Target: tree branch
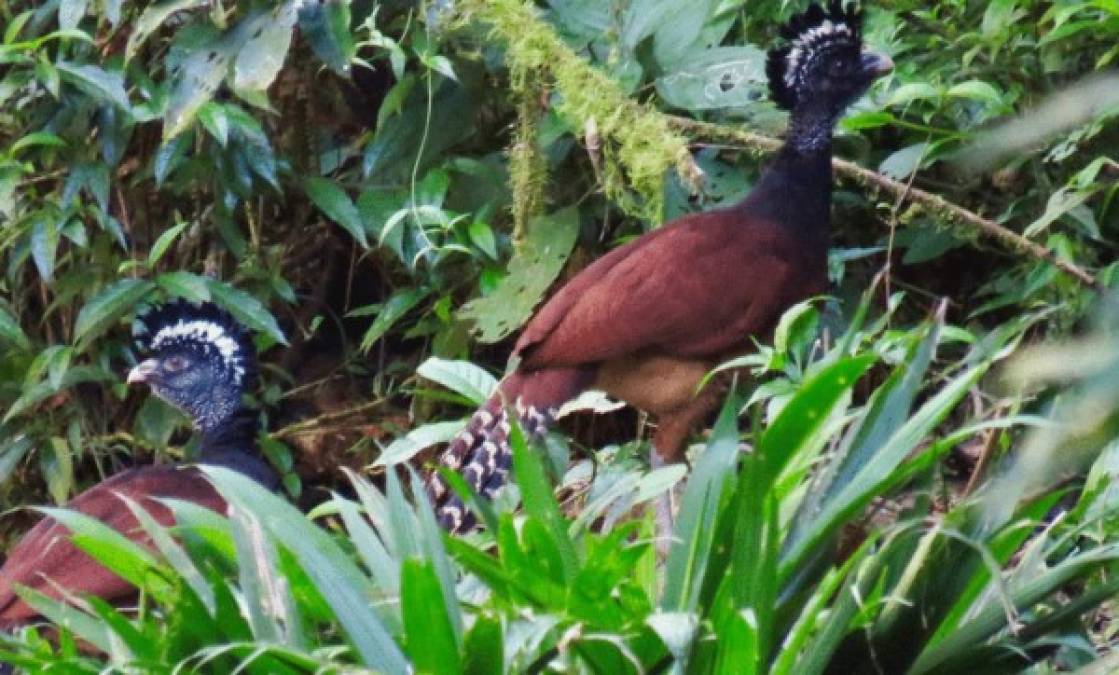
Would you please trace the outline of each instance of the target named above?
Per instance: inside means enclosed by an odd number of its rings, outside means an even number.
[[[876,188],[902,201],[917,203],[947,220],[974,230],[982,235],[998,241],[1001,245],[1017,253],[1022,253],[1052,265],[1085,286],[1097,291],[1104,290],[1104,286],[1090,273],[1072,262],[1059,259],[1053,251],[1019,234],[937,195],[899,182],[846,160],[834,158],[833,167],[837,173],[866,187]],[[767,154],[777,151],[782,145],[778,139],[713,123],[703,122],[677,116],[668,116],[669,124],[692,137],[738,144],[759,154]]]
[[[289,438],[311,432],[321,432],[332,423],[370,412],[378,408],[387,402],[387,398],[381,398],[346,409],[331,412],[290,424],[271,433],[270,436],[275,439]]]

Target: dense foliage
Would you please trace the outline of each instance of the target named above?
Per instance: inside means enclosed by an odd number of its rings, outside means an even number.
[[[868,2],[866,41],[891,54],[898,67],[841,122],[831,273],[834,296],[790,309],[771,342],[735,364],[744,372],[709,437],[696,440],[671,551],[658,558],[647,503],[683,481],[683,466],[649,471],[644,420],[592,396],[580,401],[541,449],[517,444],[515,486],[484,512],[485,531],[456,540],[440,534],[411,471],[493,387],[516,331],[552,286],[606,250],[681,213],[715,207],[748,191],[785,120],[765,96],[764,53],[781,22],[807,3],[733,0],[436,0],[254,0],[0,2],[0,405],[0,497],[4,507],[58,503],[125,466],[191,455],[184,420],[153,398],[128,393],[122,376],[135,360],[128,323],[140,305],[171,297],[216,300],[254,330],[266,361],[256,398],[271,420],[263,450],[285,477],[285,495],[268,494],[234,474],[213,470],[213,481],[234,507],[229,520],[180,503],[175,533],[147,523],[159,551],[146,551],[78,516],[52,508],[82,547],[143,589],[140,612],[27,598],[65,630],[0,635],[0,657],[36,672],[41,669],[234,672],[471,672],[1034,672],[1115,665],[1109,600],[1116,591],[1119,368],[1118,316],[1098,290],[1112,283],[1119,216],[1116,148],[1119,81],[1107,71],[1119,50],[1119,8],[1108,2]],[[25,530],[33,514],[20,510],[0,523],[6,543]]]

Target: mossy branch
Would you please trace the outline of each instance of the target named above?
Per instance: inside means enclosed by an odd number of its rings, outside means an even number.
[[[832,165],[836,173],[865,187],[877,189],[905,202],[917,204],[948,222],[959,225],[998,242],[1010,250],[1047,262],[1085,286],[1102,291],[1104,287],[1092,274],[1070,261],[1059,259],[1053,251],[1013,231],[937,195],[892,179],[846,160],[835,158]],[[774,138],[726,126],[673,116],[668,116],[672,126],[694,138],[736,144],[760,154],[772,153],[781,146],[781,141]]]
[[[550,24],[540,18],[534,7],[520,0],[465,0],[455,7],[461,20],[491,25],[493,35],[507,46],[506,60],[511,72],[511,88],[520,95],[532,89],[529,83],[549,83],[559,94],[555,109],[574,129],[583,130],[592,120],[601,141],[603,168],[603,188],[606,194],[626,212],[653,222],[661,220],[663,205],[663,180],[667,171],[674,166],[682,177],[693,182],[700,174],[688,149],[688,140],[672,129],[666,117],[630,99],[609,76],[591,65],[562,41]]]

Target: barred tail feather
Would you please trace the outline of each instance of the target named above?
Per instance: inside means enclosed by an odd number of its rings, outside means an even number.
[[[506,483],[512,462],[512,449],[509,442],[510,423],[509,414],[499,393],[494,395],[473,415],[463,431],[452,440],[440,459],[440,464],[458,472],[475,492],[487,499],[492,499],[498,495]],[[436,471],[428,479],[428,492],[435,506],[438,521],[443,528],[455,534],[473,529],[476,522],[473,513],[467,510],[461,499],[451,491],[445,480]],[[518,418],[527,436],[538,439],[544,435],[554,416],[554,410],[540,411],[531,406],[518,410]]]

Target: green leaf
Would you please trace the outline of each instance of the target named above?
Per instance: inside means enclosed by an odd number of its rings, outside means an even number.
[[[969,80],[952,86],[945,94],[950,97],[965,98],[980,101],[997,105],[1003,105],[1003,100],[1001,94],[990,84],[984,81],[978,80]]]
[[[393,325],[422,300],[430,294],[430,290],[425,288],[405,287],[394,292],[392,296],[381,305],[377,317],[367,330],[362,339],[360,348],[364,351],[368,351]]]
[[[154,556],[145,548],[96,518],[87,514],[66,508],[36,507],[38,511],[55,520],[70,530],[72,543],[119,576],[135,586],[149,590],[166,592],[170,589],[166,582],[158,581],[162,575],[151,575],[151,569],[160,567]]]
[[[53,133],[45,131],[36,131],[23,136],[14,142],[10,147],[9,154],[14,157],[20,153],[24,149],[35,147],[65,147],[67,144],[65,140]]]
[[[535,219],[531,222],[524,242],[515,252],[509,263],[507,275],[495,290],[485,297],[474,299],[461,308],[458,314],[461,319],[472,321],[479,340],[486,343],[497,342],[519,328],[531,315],[534,308],[560,273],[577,239],[579,228],[579,211],[573,206]]]
[[[771,478],[775,478],[784,468],[789,460],[803,449],[814,437],[831,416],[834,408],[846,399],[859,378],[868,370],[875,360],[875,354],[864,354],[837,361],[816,374],[804,383],[765,432],[758,445],[758,454],[765,459],[765,469]]]
[[[31,588],[17,588],[16,592],[24,602],[56,626],[70,632],[106,653],[113,651],[115,638],[107,623],[99,618],[82,611],[62,600],[57,600]]]
[[[930,145],[924,142],[905,147],[890,154],[879,166],[879,172],[898,180],[906,180],[915,172],[920,169],[922,162],[927,155]]]
[[[296,17],[294,2],[283,2],[267,13],[256,19],[251,26],[249,38],[241,48],[234,63],[234,73],[233,84],[235,88],[249,90],[266,90],[275,79],[284,63],[292,38],[292,30]]]
[[[811,551],[822,542],[827,535],[836,530],[837,524],[851,518],[882,492],[910,452],[940,423],[986,371],[986,363],[967,370],[952,380],[876,448],[873,457],[849,482],[835,485],[836,493],[809,522],[803,536],[783,552],[779,578],[788,579]]]
[[[170,295],[174,297],[181,297],[196,302],[205,302],[211,300],[210,285],[213,279],[180,270],[159,274],[155,279],[156,284]]]
[[[183,134],[173,138],[165,140],[156,152],[153,162],[153,173],[157,187],[161,187],[169,174],[180,164],[191,144],[191,134]]]
[[[940,91],[931,84],[923,82],[914,82],[905,84],[894,90],[885,105],[886,107],[904,105],[919,100],[935,99],[940,97]]]
[[[237,319],[253,329],[265,333],[278,343],[288,345],[287,341],[275,318],[261,302],[247,292],[233,287],[217,279],[209,279],[208,284],[210,293],[213,300],[231,312]]]
[[[40,58],[36,63],[35,69],[36,77],[47,91],[56,99],[60,97],[61,87],[59,71],[54,64],[48,61],[45,54],[40,54]]]
[[[392,466],[408,461],[420,451],[437,444],[447,442],[454,438],[464,427],[465,420],[432,423],[420,426],[390,443],[374,463],[374,466]]]
[[[555,548],[559,556],[564,577],[569,583],[578,569],[574,546],[564,525],[563,518],[553,492],[553,488],[546,475],[544,465],[539,454],[529,446],[519,425],[513,422],[508,437],[513,453],[513,465],[522,497],[525,513],[546,531],[546,537]]]
[[[401,582],[401,599],[408,653],[417,672],[448,674],[463,673],[463,668],[459,656],[459,646],[450,620],[446,613],[440,581],[431,562],[410,558],[403,562]]]
[[[164,125],[163,136],[165,140],[177,137],[191,125],[199,109],[206,103],[210,101],[227,74],[233,57],[235,33],[231,33],[226,39],[195,47],[179,65],[173,76],[175,86],[169,97],[163,119]]]
[[[227,146],[229,135],[229,120],[227,116],[223,105],[213,101],[205,103],[199,110],[198,115],[200,121],[208,132],[215,138],[222,147]]]
[[[310,44],[313,51],[325,64],[341,76],[348,77],[350,64],[355,55],[355,47],[350,27],[350,0],[323,0],[319,2],[301,2],[298,17],[300,31]]]
[[[665,580],[659,608],[665,611],[693,613],[699,608],[701,591],[708,573],[708,565],[715,543],[715,522],[726,491],[734,474],[734,468],[738,455],[738,433],[736,416],[740,405],[737,397],[733,395],[727,398],[705,450],[697,462],[685,489],[677,516],[671,545],[665,565]]]
[[[88,0],[61,0],[58,7],[58,15],[59,27],[63,30],[72,30],[76,29],[81,19],[85,16],[88,4]]]
[[[30,245],[32,256],[39,273],[43,280],[49,284],[53,279],[59,235],[56,220],[45,213],[40,213],[33,225],[30,238]]]
[[[764,98],[767,92],[767,79],[765,73],[765,52],[752,45],[718,47],[692,52],[672,64],[672,69],[655,81],[657,92],[669,105],[693,111],[748,107],[754,105]]]
[[[309,177],[304,182],[304,188],[308,196],[317,207],[329,218],[341,226],[364,248],[369,247],[361,217],[356,207],[344,190],[336,183],[328,178],[318,177]]]
[[[152,269],[159,261],[181,232],[193,223],[185,221],[169,228],[160,234],[156,241],[153,243],[148,255],[147,266]]]
[[[231,507],[253,513],[270,537],[289,551],[331,609],[355,650],[358,660],[368,667],[388,673],[406,673],[410,667],[372,604],[371,585],[346,552],[339,548],[330,534],[311,523],[295,508],[251,479],[235,471],[214,466],[206,466],[204,470]]]
[[[127,278],[107,286],[85,304],[79,312],[74,328],[74,342],[93,339],[108,328],[110,324],[132,310],[154,287],[154,282],[147,280]]]
[[[76,64],[60,61],[55,64],[62,77],[98,100],[113,104],[127,112],[131,111],[131,105],[124,87],[124,78],[121,72],[108,72],[97,66],[90,64]]]
[[[137,50],[149,36],[153,33],[172,15],[181,10],[208,5],[209,0],[165,0],[147,7],[133,25],[131,30],[126,48],[126,61],[134,57]]]
[[[0,340],[13,344],[20,348],[25,350],[30,349],[30,341],[27,336],[23,331],[16,318],[6,307],[0,306]]]
[[[452,361],[432,356],[417,368],[417,374],[427,379],[442,385],[469,399],[474,404],[479,405],[485,402],[493,393],[497,386],[497,380],[485,370],[467,361]]]

